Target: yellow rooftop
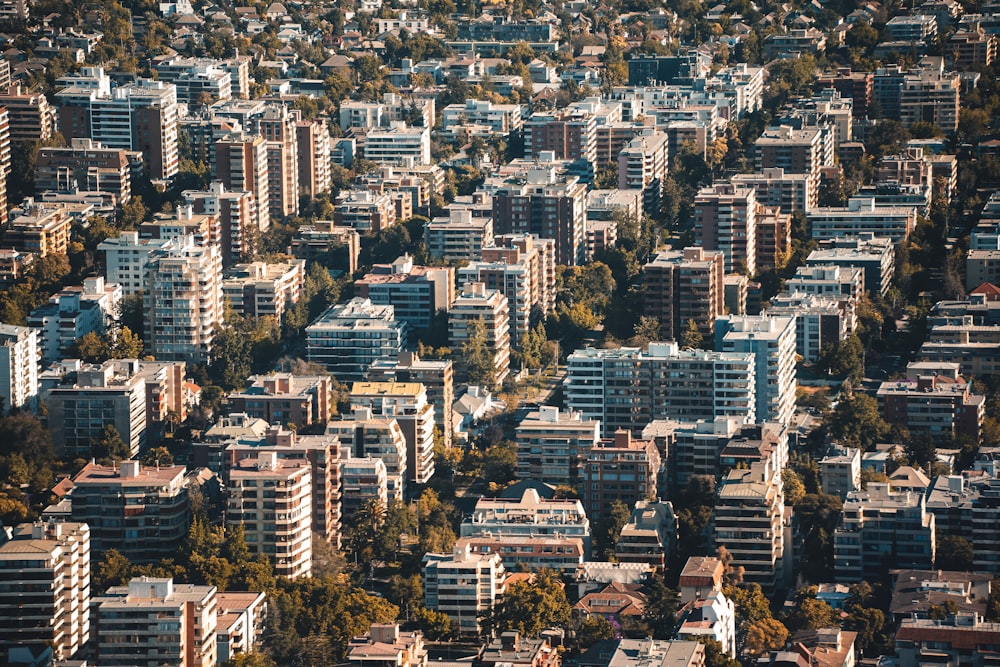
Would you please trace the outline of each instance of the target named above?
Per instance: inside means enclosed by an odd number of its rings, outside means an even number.
[[[352,386],[352,395],[417,395],[424,391],[423,383],[409,382],[355,382]]]

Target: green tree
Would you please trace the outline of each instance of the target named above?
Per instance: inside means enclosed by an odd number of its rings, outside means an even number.
[[[126,444],[113,424],[106,424],[99,435],[91,439],[90,444],[91,455],[96,459],[119,461],[131,458],[131,452],[127,442]]]
[[[497,369],[494,362],[494,352],[491,348],[487,338],[485,325],[481,320],[470,321],[467,328],[467,338],[462,344],[462,357],[469,383],[494,388],[497,384]]]
[[[801,479],[794,469],[790,467],[786,467],[781,473],[782,479],[782,485],[786,504],[794,506],[803,499],[806,494],[806,489]]]
[[[105,551],[95,569],[92,585],[94,589],[102,592],[112,586],[126,585],[132,576],[133,567],[130,561],[116,549],[112,548]]]
[[[576,634],[577,642],[580,648],[584,649],[588,648],[597,642],[614,638],[614,629],[609,621],[605,618],[601,616],[586,616],[581,622]]]
[[[726,597],[733,601],[736,611],[736,637],[737,651],[741,654],[745,652],[751,655],[755,655],[748,645],[750,641],[749,633],[752,628],[763,622],[773,620],[768,600],[759,584],[755,583],[737,586],[726,586],[723,592]],[[761,648],[765,637],[761,637],[762,632],[772,628],[765,625],[760,627],[755,639],[758,643],[751,648],[756,649]]]
[[[796,597],[796,604],[783,619],[785,625],[789,631],[793,633],[803,630],[815,630],[832,627],[839,626],[839,613],[825,602],[817,599],[815,587],[802,590]]]
[[[682,348],[689,349],[697,349],[702,346],[704,339],[696,321],[690,318],[682,335],[681,342]]]
[[[855,392],[840,400],[836,408],[828,413],[825,424],[828,436],[834,441],[844,445],[859,448],[865,451],[871,451],[877,443],[884,442],[891,432],[891,426],[881,417],[876,399],[865,394]]]
[[[680,606],[680,594],[678,590],[668,586],[663,573],[654,573],[648,578],[644,589],[647,599],[647,603],[644,610],[644,618],[650,629],[654,639],[671,639],[674,635],[677,623],[676,614]]]
[[[106,339],[102,336],[95,332],[90,332],[72,342],[68,353],[71,357],[80,359],[86,363],[100,363],[110,358],[110,350]]]
[[[536,573],[533,581],[518,581],[509,588],[500,602],[484,615],[483,622],[487,629],[495,633],[507,630],[517,630],[525,637],[536,637],[545,629],[564,625],[570,619],[571,609],[562,583],[552,571],[542,570]]]
[[[629,507],[619,500],[614,500],[610,507],[606,509],[605,514],[599,522],[596,538],[595,551],[599,555],[599,560],[610,561],[615,559],[615,547],[622,529],[629,521],[631,514]]]
[[[753,624],[748,628],[744,649],[747,655],[754,657],[759,656],[766,652],[783,648],[788,638],[788,631],[782,623],[772,618],[766,618]]]
[[[707,636],[699,636],[698,641],[705,645],[705,667],[739,667],[740,663],[729,655],[725,650],[721,643]]]
[[[128,327],[124,326],[117,333],[110,347],[110,353],[112,358],[121,359],[136,359],[141,358],[143,351],[143,340]]]
[[[853,386],[859,386],[864,378],[864,346],[857,334],[853,334],[846,339],[834,345],[826,346],[818,365],[822,369],[834,376],[847,378]]]
[[[935,567],[944,570],[965,572],[973,570],[974,552],[973,544],[966,538],[959,536],[938,534],[937,539]]]

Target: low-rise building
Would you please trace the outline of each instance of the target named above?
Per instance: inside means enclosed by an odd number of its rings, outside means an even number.
[[[677,523],[671,503],[642,500],[636,503],[629,521],[622,528],[615,546],[615,556],[618,563],[646,563],[657,569],[664,568],[669,558],[673,554],[677,541]]]
[[[718,590],[713,590],[706,597],[697,599],[685,605],[681,622],[677,632],[677,637],[682,640],[699,641],[703,636],[719,642],[724,652],[732,658],[736,657],[736,627],[734,603]]]
[[[953,615],[941,620],[919,619],[903,619],[895,637],[895,657],[899,667],[917,667],[933,660],[938,663],[953,664],[965,663],[973,667],[985,667],[991,663],[991,652],[985,648],[1000,643],[1000,623],[980,621],[972,615]]]
[[[705,667],[705,645],[697,641],[669,641],[649,639],[615,639],[610,646],[597,645],[581,657],[581,665],[588,667],[666,667],[671,665],[675,667]]]
[[[849,199],[845,207],[817,207],[806,213],[814,240],[821,241],[869,233],[875,236],[886,237],[897,243],[909,237],[916,225],[917,211],[916,206],[877,206],[874,197],[855,196]]]
[[[222,281],[223,297],[234,310],[241,315],[252,318],[272,317],[281,322],[285,313],[298,302],[305,279],[305,260],[290,260],[278,263],[253,262],[232,267],[227,278]]]
[[[512,571],[525,569],[532,571],[547,569],[563,572],[572,572],[585,561],[584,544],[582,538],[559,535],[499,535],[485,533],[459,538],[455,546],[456,550],[468,548],[477,553],[495,553],[499,554],[506,569]]]
[[[342,455],[357,458],[371,458],[381,460],[385,467],[387,500],[402,501],[405,495],[408,476],[407,438],[395,417],[372,417],[372,410],[367,408],[357,408],[351,417],[328,422],[326,434],[335,436],[340,440]],[[343,497],[349,506],[351,502],[346,496],[346,491]]]
[[[428,662],[427,651],[424,646],[423,636],[420,631],[402,632],[397,624],[373,624],[367,634],[352,638],[348,644],[345,664],[351,667],[427,667]]]
[[[809,254],[806,260],[806,266],[821,266],[858,267],[864,269],[864,284],[867,291],[871,294],[885,295],[891,285],[895,269],[895,245],[891,239],[867,234],[851,236],[830,239],[820,242],[819,246]]]
[[[844,499],[851,493],[861,489],[861,450],[851,447],[834,446],[818,463],[821,486],[825,494],[837,495]]]
[[[920,375],[911,380],[887,381],[880,384],[877,395],[881,412],[888,423],[905,427],[913,435],[927,435],[937,440],[952,440],[960,436],[965,436],[975,442],[980,440],[983,420],[985,416],[985,396],[972,393],[970,385],[961,377],[950,377],[942,375]]]
[[[219,663],[223,664],[234,659],[236,655],[253,652],[261,641],[267,616],[267,598],[264,592],[217,592],[216,597],[217,621],[217,655]]]
[[[233,411],[246,414],[253,418],[260,418],[272,424],[293,424],[299,428],[315,423],[325,423],[331,418],[332,380],[329,376],[297,376],[287,372],[270,375],[257,375],[247,378],[247,389],[229,394],[226,399]]]
[[[387,472],[385,463],[380,458],[341,458],[339,462],[342,496],[341,512],[344,518],[349,520],[360,509],[373,503],[377,506],[387,507],[389,501]]]
[[[582,539],[587,556],[590,552],[591,536],[591,523],[580,500],[568,499],[542,498],[535,488],[527,487],[520,496],[505,493],[496,498],[480,498],[471,514],[460,525],[460,536],[467,537],[482,535],[543,536],[560,535]]]
[[[84,278],[83,286],[70,286],[49,298],[49,302],[32,311],[28,317],[28,326],[39,330],[41,361],[45,366],[66,357],[72,344],[90,333],[104,334],[118,317],[121,308],[122,290],[120,286],[112,283],[106,283],[102,276]]]

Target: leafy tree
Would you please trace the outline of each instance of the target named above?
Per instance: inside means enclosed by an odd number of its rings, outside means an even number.
[[[681,338],[681,346],[686,349],[697,349],[701,347],[704,341],[703,336],[695,320],[689,319]]]
[[[483,478],[488,482],[494,483],[501,487],[505,487],[516,479],[517,455],[516,444],[508,440],[489,447],[482,454],[483,468]]]
[[[766,652],[783,648],[788,638],[788,631],[782,623],[772,618],[759,620],[748,628],[744,650],[750,656],[759,656]]]
[[[552,571],[542,570],[537,573],[532,581],[520,581],[513,584],[507,591],[502,600],[484,615],[483,622],[487,629],[495,633],[507,630],[517,630],[525,637],[536,637],[544,630],[551,627],[564,625],[571,617],[571,609],[562,583]]]
[[[174,462],[173,456],[167,448],[162,447],[154,447],[146,451],[140,458],[140,463],[144,466],[172,466]]]
[[[927,434],[919,434],[911,438],[906,444],[904,448],[908,461],[912,465],[921,467],[930,472],[936,459],[936,446],[934,440]]]
[[[705,667],[739,667],[740,663],[729,655],[720,642],[707,636],[699,636],[698,641],[705,645]]]
[[[639,319],[634,328],[634,343],[641,346],[660,340],[660,332],[661,326],[659,320],[655,317],[643,315]]]
[[[826,420],[827,435],[833,440],[843,445],[860,448],[864,451],[871,451],[877,443],[885,441],[891,431],[891,427],[880,415],[876,398],[856,392],[840,400],[836,408],[829,413]]]
[[[936,567],[943,570],[956,571],[973,571],[974,551],[973,544],[966,538],[959,536],[938,534],[936,550]]]
[[[92,438],[90,444],[90,448],[92,456],[97,459],[109,459],[117,461],[127,459],[131,457],[131,452],[128,444],[124,442],[115,426],[111,424],[106,424],[102,430],[99,436]]]
[[[784,617],[784,623],[789,631],[793,633],[803,630],[815,630],[832,627],[839,626],[839,614],[827,603],[816,598],[816,588],[803,589],[796,597],[796,604]]]
[[[676,614],[680,606],[680,595],[679,591],[668,586],[663,573],[654,573],[647,580],[644,590],[647,600],[644,616],[655,639],[668,639],[672,638],[676,629]]]
[[[621,500],[614,500],[599,523],[597,532],[595,550],[601,560],[607,561],[614,560],[616,543],[624,526],[628,523],[631,516],[631,511]]]
[[[103,593],[108,587],[126,585],[132,576],[133,567],[129,560],[116,549],[112,548],[105,552],[96,567],[92,584],[94,589]]]
[[[760,623],[773,619],[768,601],[759,584],[754,583],[749,585],[731,586],[725,586],[723,593],[728,599],[732,600],[736,609],[736,641],[738,653],[746,652],[752,655],[760,655],[749,650],[748,646],[750,629]],[[756,639],[759,643],[752,648],[761,648],[766,632],[758,632]],[[768,626],[761,626],[760,631],[769,630]]]
[[[433,641],[450,640],[455,634],[457,629],[451,618],[446,613],[421,607],[414,610],[414,618],[418,626],[427,638]]]
[[[833,569],[833,545],[831,537],[839,521],[843,503],[838,496],[820,493],[818,494],[806,494],[795,506],[795,513],[800,523],[801,532],[804,536],[802,572],[804,577],[812,581],[824,581]]]
[[[844,623],[844,628],[857,633],[856,646],[860,652],[867,654],[870,647],[875,647],[884,642],[882,632],[885,626],[885,614],[881,609],[863,606],[859,604],[850,607]],[[877,647],[875,651],[881,653]]]
[[[494,388],[497,383],[497,369],[494,362],[494,350],[490,350],[490,345],[487,339],[485,326],[482,321],[476,320],[468,324],[466,340],[462,344],[462,357],[469,383]]]
[[[818,365],[832,375],[836,377],[845,377],[851,382],[852,386],[859,386],[864,378],[864,346],[857,334],[853,334],[846,339],[834,345],[827,346],[824,350]]]
[[[581,649],[585,649],[600,641],[614,638],[615,632],[610,622],[605,618],[601,616],[586,616],[581,622],[576,634],[577,642]]]
[[[226,664],[227,667],[278,667],[277,663],[265,653],[258,651],[253,651],[235,654]]]
[[[803,498],[806,494],[806,489],[799,476],[793,468],[787,467],[781,472],[782,480],[782,484],[786,505],[796,506]]]

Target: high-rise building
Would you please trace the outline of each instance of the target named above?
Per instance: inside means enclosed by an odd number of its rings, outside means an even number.
[[[340,380],[359,380],[364,378],[371,364],[378,359],[395,359],[403,348],[406,337],[407,323],[395,320],[393,306],[374,306],[369,299],[355,298],[348,302],[332,306],[306,328],[306,348],[308,360],[325,366]]]
[[[229,470],[227,522],[243,526],[247,545],[252,552],[265,555],[271,560],[277,576],[293,579],[311,576],[313,524],[311,464],[306,460],[280,458],[276,451],[256,451],[256,457],[239,459]],[[266,511],[270,506],[283,508],[275,513]],[[332,459],[327,465],[336,468],[336,462]]]
[[[410,127],[401,121],[393,121],[389,127],[371,130],[365,137],[364,150],[365,159],[381,164],[404,165],[405,163],[431,165],[430,127]]]
[[[663,340],[680,340],[688,328],[690,322],[694,322],[705,341],[714,337],[715,318],[725,313],[724,253],[720,251],[708,252],[700,247],[694,246],[678,251],[663,251],[643,267],[645,314],[657,318],[660,325],[660,334]]]
[[[260,233],[256,198],[251,191],[228,191],[226,185],[220,181],[214,181],[207,191],[184,191],[182,195],[186,205],[191,206],[194,213],[216,216],[219,222],[220,242],[223,266],[227,268],[240,261],[244,261],[256,254]]]
[[[65,77],[62,81],[70,85],[56,94],[59,111],[59,128],[65,139],[90,138],[107,147],[139,151],[144,155],[147,174],[154,180],[171,179],[178,172],[178,113],[176,87],[171,83],[141,79],[130,85],[114,87],[102,68],[82,68],[79,76]]]
[[[113,587],[92,599],[95,664],[126,667],[158,667],[165,664],[193,667],[214,667],[217,659],[217,624],[216,587],[174,583],[172,578],[135,577],[127,585]]]
[[[784,585],[786,562],[786,545],[790,553],[791,547],[785,540],[784,500],[780,478],[766,462],[752,464],[749,469],[731,470],[720,486],[716,502],[713,527],[716,545],[727,549],[733,558],[732,566],[744,569],[744,581],[759,584],[769,594]]]
[[[618,428],[639,432],[650,422],[661,419],[693,420],[732,417],[744,422],[753,422],[758,409],[757,393],[766,390],[754,357],[746,351],[712,352],[701,350],[680,350],[676,343],[651,343],[646,351],[629,347],[607,350],[584,348],[569,355],[564,389],[568,406],[583,413],[586,418],[600,421],[605,436],[611,436]]]
[[[226,190],[237,192],[248,192],[253,194],[256,215],[255,226],[240,230],[242,235],[250,235],[265,231],[269,227],[272,213],[269,166],[269,154],[268,141],[263,137],[231,134],[215,143],[215,178],[222,183]]]
[[[483,344],[490,355],[494,371],[491,375],[489,383],[493,386],[499,386],[510,372],[510,318],[507,298],[499,290],[488,290],[482,282],[464,284],[460,294],[454,301],[448,316],[449,341],[454,348],[461,349],[467,344]],[[467,371],[467,360],[463,353],[460,367]],[[477,341],[477,329],[482,339]]]
[[[327,424],[327,434],[339,437],[343,454],[358,458],[373,458],[381,461],[385,464],[387,499],[394,501],[404,500],[407,483],[407,440],[396,418],[390,416],[373,418],[371,408],[357,408],[350,418],[332,421]]]
[[[550,239],[542,239],[529,235],[509,235],[496,238],[497,246],[482,248],[480,261],[474,261],[457,271],[457,284],[484,282],[487,289],[500,291],[507,299],[510,312],[511,346],[519,348],[523,339],[537,318],[546,316],[555,306],[555,243]]]
[[[223,320],[222,275],[221,255],[218,245],[196,246],[191,236],[176,247],[162,250],[151,257],[148,269],[147,290],[143,299],[146,329],[144,338],[147,350],[158,359],[195,360],[207,361],[210,356],[216,328]]]
[[[439,360],[423,360],[414,352],[401,352],[396,360],[378,360],[371,365],[368,372],[368,380],[372,382],[416,382],[425,386],[428,401],[434,408],[435,423],[440,430],[446,447],[451,447],[453,432],[453,406],[455,401],[454,388],[454,368],[451,359]]]
[[[0,402],[0,413],[5,413],[12,409],[23,409],[34,410],[38,397],[38,332],[32,328],[4,324],[0,324]]]
[[[630,430],[615,431],[613,437],[600,440],[588,453],[583,468],[581,491],[588,518],[597,525],[601,525],[607,517],[613,503],[618,500],[631,510],[639,501],[658,499],[657,480],[660,474],[661,462],[660,454],[652,441],[633,439]]]
[[[750,187],[755,191],[757,201],[765,206],[778,208],[782,213],[791,214],[797,211],[807,212],[818,204],[818,196],[817,181],[807,174],[791,172],[781,167],[767,167],[756,173],[734,175],[730,181],[737,187]]]
[[[590,450],[595,446],[600,436],[600,422],[584,418],[583,414],[572,410],[562,413],[557,407],[543,406],[537,410],[528,413],[516,429],[517,457],[517,475],[520,479],[537,481],[555,486],[562,485],[577,486],[582,480],[582,467]]]
[[[268,107],[257,121],[259,131],[267,143],[267,156],[268,200],[271,218],[279,220],[298,214],[300,190],[299,185],[299,161],[296,123],[300,114],[289,111],[285,105]]]
[[[39,147],[34,177],[36,192],[53,191],[70,192],[76,190],[109,193],[114,196],[115,204],[120,206],[131,200],[132,178],[132,168],[128,153],[123,148],[106,148],[88,139],[74,139],[69,147]]]
[[[0,106],[5,107],[9,115],[10,142],[15,143],[32,143],[40,141],[46,141],[52,137],[55,124],[55,111],[43,93],[24,89],[19,84],[10,86],[0,91]]]
[[[50,297],[49,301],[35,309],[28,316],[27,325],[39,330],[42,366],[58,361],[68,354],[71,344],[89,333],[103,334],[117,321],[121,306],[122,290],[120,286],[105,282],[102,276],[84,278],[83,286],[71,286]]]
[[[498,553],[476,553],[467,545],[463,548],[456,548],[452,554],[427,553],[423,559],[423,583],[424,603],[427,608],[446,614],[457,625],[459,634],[479,636],[481,630],[480,619],[502,596],[505,591],[506,570]]]
[[[11,212],[12,218],[0,243],[4,246],[43,257],[50,255],[65,255],[68,250],[73,220],[67,206],[59,204],[47,205],[28,198],[20,208]],[[5,195],[2,190],[4,178],[0,178],[0,204],[3,208],[0,217],[4,223],[7,215]],[[2,109],[0,109],[0,151],[3,151],[2,128]],[[0,171],[3,171],[3,158],[0,154]]]
[[[525,154],[526,159],[538,158],[542,152],[550,151],[554,153],[554,158],[561,160],[573,160],[582,159],[593,165],[596,160],[596,119],[593,114],[581,109],[566,109],[553,112],[535,112],[523,124]]]
[[[98,245],[97,250],[104,253],[107,282],[121,286],[123,296],[132,296],[145,292],[150,258],[160,250],[170,247],[176,247],[177,242],[171,238],[151,239],[140,239],[139,232],[133,231],[121,231],[118,238],[107,238]]]
[[[92,551],[98,555],[115,548],[135,563],[154,563],[175,552],[187,535],[190,523],[190,506],[184,466],[143,467],[138,461],[126,460],[115,466],[104,466],[90,462],[72,479],[74,487],[71,499],[71,519],[90,526]]]
[[[91,578],[90,533],[87,523],[53,522],[47,523],[25,523],[16,527],[10,539],[0,546],[0,622],[4,629],[0,636],[0,659],[13,663],[14,656],[9,654],[13,649],[28,649],[38,656],[51,647],[54,660],[68,660],[87,645],[90,638],[90,582]]]
[[[312,198],[329,191],[332,183],[331,162],[331,140],[326,121],[318,119],[312,120],[298,120],[295,125],[295,135],[297,146],[299,195]]]
[[[500,184],[493,197],[494,230],[497,235],[512,234],[532,234],[544,239],[554,239],[556,258],[559,264],[580,265],[586,260],[586,210],[587,192],[586,185],[575,176],[557,174],[554,168],[542,166],[528,168],[524,175],[510,178]]]
[[[422,384],[413,382],[355,382],[352,386],[350,401],[353,408],[368,408],[375,417],[394,418],[403,432],[407,445],[406,458],[407,482],[425,485],[434,474],[434,410],[427,400],[427,392]]]
[[[226,399],[232,412],[248,414],[251,418],[260,418],[272,424],[293,424],[299,429],[314,423],[325,423],[331,418],[332,382],[330,376],[307,376],[288,373],[279,373],[268,375],[253,375],[246,379],[247,389],[230,393]]]
[[[339,460],[339,471],[342,487],[342,504],[341,511],[345,520],[351,520],[358,510],[372,503],[386,508],[389,501],[387,472],[385,464],[381,459],[370,457],[363,458],[347,457]]]
[[[375,264],[369,273],[354,282],[356,296],[366,298],[376,305],[392,305],[397,319],[406,322],[410,329],[428,329],[441,313],[449,310],[452,303],[454,287],[454,269],[450,267],[431,267],[415,265],[412,255],[404,254],[390,264]]]
[[[756,226],[759,207],[754,189],[738,187],[728,183],[718,183],[701,189],[694,200],[694,216],[695,234],[700,245],[707,250],[723,252],[725,257],[725,273],[740,272],[752,275],[756,273]]]
[[[658,212],[665,181],[669,171],[669,138],[667,134],[656,132],[632,138],[618,155],[618,188],[643,190],[644,209],[651,214]]]
[[[885,295],[891,286],[895,267],[895,254],[894,245],[891,239],[866,234],[864,235],[829,239],[820,243],[816,250],[812,251],[806,259],[806,266],[827,265],[846,267],[859,267],[864,269],[864,286],[869,293]]]
[[[758,421],[775,421],[785,424],[789,423],[795,408],[796,381],[795,376],[796,335],[795,317],[737,316],[725,316],[718,319],[716,325],[716,349],[727,352],[754,353],[758,391],[756,395],[756,417]]]
[[[251,318],[270,317],[279,322],[283,320],[284,315],[299,301],[305,278],[305,260],[292,259],[280,262],[257,262],[235,265],[228,273],[228,277],[222,281],[223,297],[238,314]]]

